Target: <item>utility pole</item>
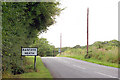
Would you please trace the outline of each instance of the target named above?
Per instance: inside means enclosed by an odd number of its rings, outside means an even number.
[[[54,52],[54,48],[52,52],[52,57],[54,57],[53,52]]]
[[[60,33],[60,54],[61,56],[61,52],[62,42],[62,33]]]
[[[89,25],[89,8],[87,8],[87,57],[88,55],[88,46],[89,34],[88,30],[89,28],[88,29]]]

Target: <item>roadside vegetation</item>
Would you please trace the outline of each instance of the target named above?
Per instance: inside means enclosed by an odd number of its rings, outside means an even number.
[[[38,35],[40,35],[42,33],[47,31],[49,27],[55,23],[55,19],[57,15],[58,16],[62,10],[59,6],[60,3],[58,2],[2,2],[2,74],[10,77],[12,77],[8,75],[11,74],[15,75],[19,74],[22,74],[28,72],[26,68],[31,68],[31,65],[30,65],[27,67],[23,65],[23,66],[20,65],[25,64],[26,64],[26,57],[22,57],[21,54],[21,47],[31,47],[31,45],[36,44],[34,43],[38,41]],[[47,47],[47,49],[51,49],[52,48],[48,48],[50,45]],[[48,50],[49,54],[51,51],[52,50]],[[47,45],[49,44],[47,43],[46,43]],[[45,47],[43,45],[41,46]],[[42,71],[42,66],[41,69]],[[40,48],[39,50],[41,50]],[[47,50],[43,50],[45,51]],[[4,79],[4,76],[3,77]]]
[[[49,71],[44,65],[42,62],[40,57],[38,56],[37,55],[36,62],[36,71],[34,71],[34,56],[30,56],[25,58],[26,60],[24,64],[22,66],[24,65],[24,71],[26,71],[22,74],[12,75],[14,74],[3,74],[3,77],[6,78],[52,78],[52,77]]]
[[[30,46],[31,47],[37,47],[38,49],[38,55],[42,57],[45,56],[52,56],[53,54],[53,52],[55,48],[55,46],[50,44],[49,43],[46,38],[41,38],[39,39],[39,38],[35,40],[37,41],[33,42],[35,43]]]
[[[29,65],[26,65],[26,69],[25,70],[27,70],[27,73],[25,73],[20,75],[21,76],[21,78],[52,78],[51,74],[50,73],[49,70],[46,68],[42,62],[41,58],[38,55],[36,59],[36,72],[33,69],[34,68],[34,57],[27,57],[27,62],[29,62]],[[30,62],[29,62],[30,61]]]
[[[86,58],[87,51],[86,46],[83,46],[77,45],[72,48],[67,48],[63,51],[61,55],[57,55],[60,56],[69,57],[81,60],[85,60],[86,61],[95,63],[108,66],[117,67],[117,68],[119,67],[120,69],[120,55],[119,48],[120,42],[116,40],[113,40],[109,41],[103,41],[105,42],[98,41],[94,43],[91,45],[89,45],[89,52],[87,57]]]

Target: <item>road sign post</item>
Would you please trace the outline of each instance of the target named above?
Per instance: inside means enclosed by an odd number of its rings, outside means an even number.
[[[20,55],[25,56],[35,56],[34,59],[34,69],[36,72],[36,60],[37,52],[37,48],[25,48],[21,47],[21,50],[22,54]]]
[[[34,62],[34,69],[36,72],[36,57],[35,55]]]

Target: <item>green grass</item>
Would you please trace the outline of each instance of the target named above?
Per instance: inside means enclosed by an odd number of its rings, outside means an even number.
[[[66,50],[63,52],[61,53],[63,54],[57,56],[64,57],[68,57],[77,59],[82,60],[89,62],[90,62],[102,65],[109,66],[113,67],[120,68],[120,54],[118,50],[120,50],[120,48],[116,46],[112,46],[110,45],[104,44],[104,46],[100,48],[99,47],[98,45],[98,49],[96,45],[89,46],[89,49],[88,58],[85,58],[86,54],[87,54],[87,50],[86,47],[82,48],[70,48]],[[102,43],[101,45],[103,45]]]
[[[27,56],[26,59],[27,61],[25,62],[27,62],[25,66],[24,65],[26,73],[15,75],[12,74],[7,72],[3,74],[3,78],[51,78],[52,80],[52,77],[49,71],[44,65],[42,62],[41,58],[38,56],[36,58],[36,71],[34,71],[34,56]]]
[[[59,55],[56,57],[67,57],[76,59],[85,61],[94,63],[107,66],[118,68],[120,68],[120,64],[118,67],[118,64],[114,63],[107,62],[103,62],[99,60],[91,58],[87,59],[86,59],[82,56],[76,56],[64,55]]]
[[[36,69],[37,72],[33,71],[34,72],[25,73],[20,75],[22,79],[23,78],[52,78],[52,77],[49,71],[44,65],[42,62],[41,58],[38,56],[37,55],[36,62],[36,67],[37,71]],[[27,57],[29,61],[30,60],[31,61],[33,66],[32,66],[34,69],[34,57]]]

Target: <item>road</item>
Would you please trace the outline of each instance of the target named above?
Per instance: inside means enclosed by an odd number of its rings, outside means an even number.
[[[118,68],[109,67],[97,64],[84,61],[71,58],[63,57],[41,57],[42,60],[44,64],[49,70],[54,78],[112,78],[112,80],[116,80],[113,78],[118,78]]]

